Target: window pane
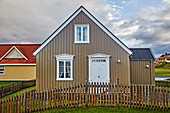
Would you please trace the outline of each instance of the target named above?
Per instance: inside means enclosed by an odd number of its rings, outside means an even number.
[[[64,61],[59,61],[59,66],[64,66]]]
[[[64,73],[59,73],[59,78],[64,78]]]
[[[64,61],[59,61],[59,78],[64,78]]]
[[[71,78],[71,61],[66,61],[66,78]]]
[[[77,41],[81,41],[81,27],[77,27]]]
[[[87,41],[87,27],[83,27],[83,41]]]
[[[71,78],[71,73],[66,73],[66,78]]]
[[[72,61],[66,61],[66,66],[70,66],[70,62]]]

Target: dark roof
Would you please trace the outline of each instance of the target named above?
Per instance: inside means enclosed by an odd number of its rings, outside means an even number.
[[[128,48],[132,51],[132,55],[130,56],[130,60],[155,60],[154,54],[153,53],[150,48]]]

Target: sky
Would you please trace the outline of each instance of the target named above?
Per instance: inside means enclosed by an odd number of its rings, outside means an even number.
[[[77,9],[82,5],[98,19],[102,23],[114,34],[124,43],[130,48],[138,48],[136,47],[148,48],[148,47],[152,49],[156,57],[160,56],[161,54],[166,52],[170,52],[170,0],[0,0],[0,44],[15,43],[27,44],[28,43],[41,43],[56,29]]]

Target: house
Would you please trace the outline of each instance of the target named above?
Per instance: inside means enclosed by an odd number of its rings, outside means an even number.
[[[40,45],[41,44],[0,44],[0,81],[18,81],[35,80],[36,78],[36,60],[32,54]]]
[[[164,55],[163,53],[160,57],[156,58],[156,64],[163,64],[170,63],[170,53],[165,53]]]
[[[155,57],[150,48],[131,48],[129,49],[133,52],[131,56],[130,57],[130,80],[132,84],[154,84],[155,82],[155,68],[154,63]]]
[[[120,84],[131,84],[130,67],[130,56],[134,53],[122,42],[110,31],[101,23],[89,12],[82,6],[74,12],[66,21],[45,40],[33,53],[36,58],[36,89],[41,90],[50,89],[62,86],[64,87],[70,84],[80,84],[87,81],[90,82],[107,82],[116,83],[118,77]],[[145,76],[152,76],[147,72]],[[154,68],[152,64],[152,66],[147,68]]]

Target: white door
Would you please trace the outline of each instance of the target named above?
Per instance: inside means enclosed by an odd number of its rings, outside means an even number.
[[[104,58],[93,58],[91,61],[91,82],[109,82],[107,81],[108,75],[107,70],[108,72],[107,60]]]

